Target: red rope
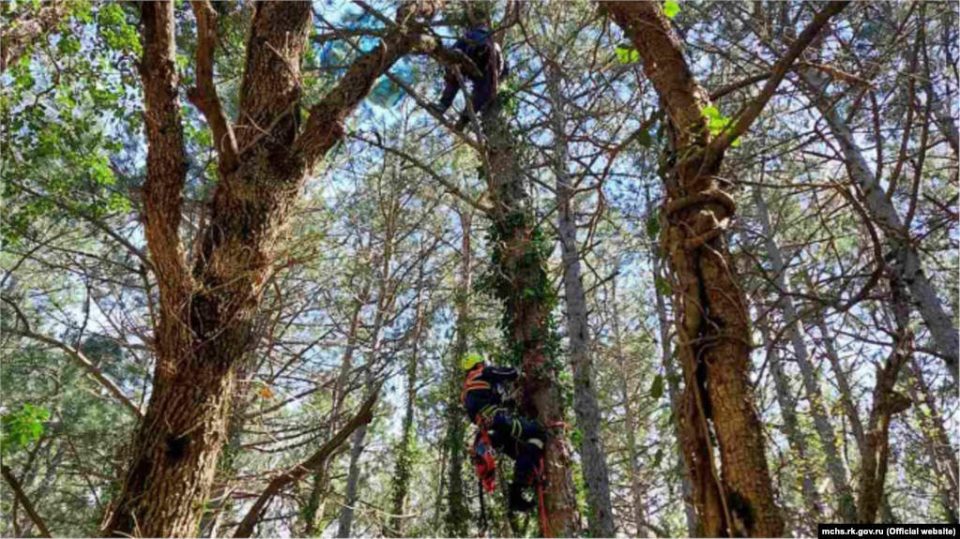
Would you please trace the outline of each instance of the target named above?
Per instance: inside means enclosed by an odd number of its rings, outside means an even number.
[[[536,488],[538,496],[539,514],[539,518],[542,532],[545,537],[553,537],[549,527],[549,521],[545,501],[543,486],[543,475],[544,467],[543,458],[541,457],[539,466],[537,470]]]

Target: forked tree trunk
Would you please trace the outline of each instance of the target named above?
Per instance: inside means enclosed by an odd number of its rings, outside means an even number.
[[[156,363],[149,405],[135,436],[123,485],[104,524],[104,534],[162,537],[196,535],[224,440],[237,364],[253,342],[253,323],[264,285],[272,269],[288,214],[310,169],[344,136],[344,120],[370,90],[375,80],[404,54],[419,44],[412,37],[419,26],[405,23],[412,16],[431,16],[435,6],[424,1],[397,11],[405,20],[372,51],[360,56],[334,88],[312,108],[306,126],[298,133],[301,87],[300,64],[310,27],[312,6],[306,2],[257,3],[251,24],[239,100],[239,122],[231,128],[220,107],[213,81],[213,51],[215,11],[206,1],[193,3],[198,24],[197,87],[188,92],[213,129],[219,158],[219,179],[209,204],[209,224],[200,232],[194,266],[188,269],[178,232],[187,170],[179,101],[173,2],[148,2],[141,4],[143,54],[140,69],[143,84],[147,141],[147,175],[144,187],[144,231],[158,285],[160,312],[153,343]]]

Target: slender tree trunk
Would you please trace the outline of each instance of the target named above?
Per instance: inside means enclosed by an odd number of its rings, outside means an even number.
[[[916,417],[920,426],[921,434],[925,442],[933,470],[934,480],[938,482],[943,509],[948,521],[956,524],[958,520],[957,504],[958,496],[958,463],[956,454],[950,441],[934,397],[926,383],[923,373],[915,357],[911,357],[910,370],[913,380],[909,387]],[[926,410],[922,410],[921,404],[926,405]]]
[[[826,356],[830,362],[834,377],[840,391],[840,401],[846,415],[859,450],[864,443],[865,437],[863,425],[853,395],[846,371],[841,362],[832,333],[828,327],[821,311],[817,310],[812,315],[814,319],[814,324],[818,327]]]
[[[461,377],[459,362],[468,351],[471,330],[470,313],[470,295],[472,288],[472,258],[471,231],[472,215],[467,209],[460,213],[461,232],[460,275],[458,282],[455,301],[457,313],[456,322],[456,338],[453,349],[453,357],[448,366],[449,372],[449,396],[446,409],[447,417],[447,430],[446,447],[449,452],[447,511],[445,518],[445,530],[449,537],[467,537],[470,512],[467,503],[462,476],[465,450],[464,441],[466,426],[460,401]]]
[[[806,506],[805,517],[807,528],[804,533],[814,533],[816,527],[810,525],[821,521],[822,506],[816,483],[806,438],[798,423],[796,409],[797,402],[792,395],[788,378],[784,372],[781,358],[778,351],[770,340],[770,329],[765,315],[757,319],[757,324],[767,355],[767,360],[784,424],[783,429],[788,442],[796,456],[797,467],[802,478],[802,495]]]
[[[369,297],[371,281],[366,279],[352,311],[345,349],[341,361],[338,375],[333,392],[331,410],[329,416],[329,426],[326,430],[331,437],[339,427],[346,389],[353,366],[353,359],[357,346],[357,340],[361,322],[361,312]],[[322,517],[325,511],[324,495],[329,485],[329,469],[333,459],[328,459],[321,468],[314,473],[312,487],[303,514],[305,536],[312,537],[318,533],[318,519]]]
[[[896,327],[893,349],[883,367],[877,369],[876,383],[873,393],[873,402],[865,435],[865,443],[861,450],[861,467],[859,483],[858,517],[859,523],[874,523],[884,499],[884,491],[889,452],[889,427],[894,415],[902,412],[910,406],[910,400],[894,390],[900,370],[911,359],[913,344],[913,335],[909,322],[910,307],[905,284],[898,279],[903,268],[890,268],[893,275],[890,280],[892,306]],[[895,262],[902,264],[906,261],[902,258]]]
[[[843,522],[855,522],[857,517],[854,495],[849,483],[847,470],[839,452],[840,447],[824,402],[816,371],[810,360],[810,355],[804,338],[805,330],[792,299],[792,291],[788,282],[787,268],[770,222],[767,206],[759,187],[754,187],[753,198],[763,233],[766,251],[774,273],[774,282],[777,287],[778,302],[783,314],[787,334],[791,341],[794,352],[794,356],[801,373],[801,377],[816,431],[819,435],[828,473],[832,481],[837,498],[837,514]]]
[[[606,456],[600,430],[602,419],[598,403],[593,360],[591,353],[591,338],[587,310],[587,300],[582,281],[575,212],[574,189],[566,169],[569,154],[566,139],[564,101],[560,86],[561,75],[555,67],[548,67],[548,89],[552,104],[551,118],[554,135],[553,167],[556,178],[556,200],[558,211],[558,228],[562,252],[563,279],[565,295],[567,328],[570,347],[570,362],[573,370],[574,406],[578,426],[583,434],[581,445],[581,466],[586,489],[588,511],[587,519],[591,537],[611,537],[615,535]]]
[[[610,299],[612,319],[612,327],[617,365],[620,372],[619,388],[624,408],[624,425],[626,430],[627,444],[628,474],[630,485],[631,502],[633,507],[633,516],[636,528],[635,537],[656,537],[655,533],[647,524],[648,520],[645,512],[644,487],[641,475],[636,437],[638,423],[628,382],[629,376],[620,327],[620,316],[617,298],[616,276],[611,280],[611,294]]]
[[[425,322],[424,308],[422,296],[423,278],[421,266],[421,274],[419,284],[415,321],[416,326],[413,333],[413,347],[407,366],[407,385],[406,404],[401,433],[401,437],[397,447],[394,452],[398,456],[392,480],[392,513],[385,535],[396,537],[402,537],[406,501],[411,477],[414,416],[416,404],[416,395],[418,376],[419,344]]]
[[[669,121],[671,162],[665,182],[667,196],[663,214],[662,242],[674,275],[678,341],[677,351],[683,368],[686,387],[682,419],[687,462],[694,489],[694,498],[703,526],[703,536],[732,535],[781,536],[784,524],[776,502],[767,464],[763,433],[749,380],[751,341],[746,301],[723,234],[735,212],[735,204],[717,179],[724,147],[715,147],[702,110],[711,104],[707,94],[694,79],[683,55],[681,43],[658,3],[649,2],[601,2],[632,41],[642,61],[645,73],[661,98]],[[714,432],[719,443],[721,472],[715,468],[711,438]]]
[[[811,97],[829,126],[833,135],[839,143],[849,175],[862,191],[866,208],[872,218],[883,230],[892,255],[903,262],[897,264],[898,278],[909,290],[913,304],[925,322],[954,382],[958,382],[958,356],[960,352],[960,338],[951,317],[944,308],[934,286],[923,270],[919,253],[892,202],[887,196],[856,143],[849,127],[828,100],[824,92],[826,85],[813,71],[805,70],[800,73],[808,87]]]

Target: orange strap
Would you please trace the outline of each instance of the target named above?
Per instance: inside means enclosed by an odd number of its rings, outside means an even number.
[[[539,518],[542,532],[545,537],[551,537],[553,536],[550,530],[549,521],[545,500],[542,476],[544,469],[543,457],[541,457],[539,465],[537,469],[536,488],[538,496],[539,514]]]

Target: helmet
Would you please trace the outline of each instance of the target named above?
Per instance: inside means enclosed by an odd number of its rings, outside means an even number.
[[[461,361],[460,365],[463,370],[468,371],[472,369],[478,364],[483,362],[483,359],[481,355],[476,353],[471,353],[464,356]]]

